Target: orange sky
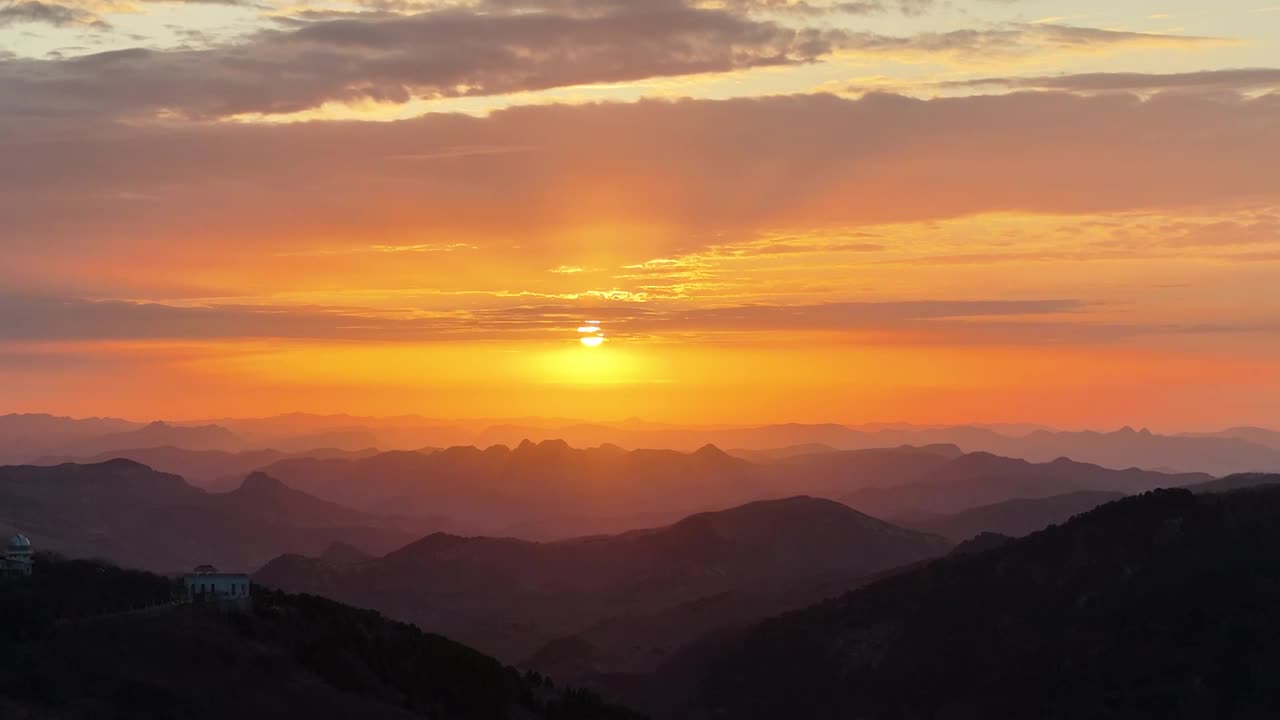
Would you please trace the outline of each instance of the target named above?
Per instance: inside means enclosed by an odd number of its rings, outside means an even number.
[[[803,14],[772,3],[657,0],[643,9],[599,0],[423,2],[389,14],[346,2],[297,7],[123,6],[68,0],[79,21],[36,27],[0,21],[0,98],[0,152],[0,410],[181,419],[304,411],[470,418],[542,415],[700,423],[807,421],[1014,422],[1182,430],[1280,421],[1280,79],[1279,14],[1232,1],[1207,14],[1187,3],[1050,2],[867,3],[858,14],[819,2]],[[598,320],[606,343],[585,348],[576,328]]]

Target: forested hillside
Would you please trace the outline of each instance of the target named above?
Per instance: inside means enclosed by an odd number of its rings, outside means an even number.
[[[0,717],[49,720],[100,720],[108,718],[180,718],[184,720],[222,720],[226,718],[349,718],[493,720],[604,720],[636,717],[626,711],[608,707],[589,693],[558,690],[541,677],[523,674],[467,647],[378,615],[318,598],[258,590],[250,613],[231,613],[198,606],[165,606],[175,587],[167,578],[89,562],[70,562],[41,557],[32,578],[5,580],[0,588],[0,611],[6,619],[0,630]]]

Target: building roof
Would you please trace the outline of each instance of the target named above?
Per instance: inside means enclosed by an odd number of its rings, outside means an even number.
[[[221,572],[215,566],[209,565],[199,565],[192,572],[185,575],[188,580],[204,578],[245,578],[249,577],[247,573],[227,572]]]
[[[25,535],[18,533],[9,538],[7,545],[10,550],[29,549],[32,547],[31,541]]]

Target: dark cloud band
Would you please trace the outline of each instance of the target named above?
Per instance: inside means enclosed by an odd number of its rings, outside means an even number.
[[[215,306],[185,307],[162,304],[22,296],[0,296],[0,341],[121,340],[203,340],[245,338],[412,341],[483,338],[573,330],[573,323],[589,312],[607,321],[611,334],[699,331],[838,330],[904,326],[914,322],[970,318],[1031,316],[1074,312],[1082,306],[1077,300],[992,301],[846,302],[793,306],[755,305],[725,308],[679,309],[620,303],[606,307],[575,305],[518,306],[446,314],[430,319],[348,308]]]

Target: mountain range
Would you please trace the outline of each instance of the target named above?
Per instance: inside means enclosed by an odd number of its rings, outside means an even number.
[[[1068,432],[1037,429],[1025,434],[1005,434],[989,427],[961,426],[939,427],[893,426],[856,429],[841,425],[807,425],[793,424],[746,428],[630,430],[601,425],[565,427],[550,433],[527,427],[510,427],[481,436],[483,443],[510,443],[522,438],[559,437],[576,446],[612,444],[624,447],[659,447],[688,450],[708,443],[721,447],[755,451],[817,444],[838,450],[859,450],[900,446],[955,445],[967,452],[984,452],[1045,463],[1063,457],[1115,469],[1139,468],[1177,472],[1198,472],[1219,475],[1247,472],[1280,471],[1280,448],[1275,445],[1273,432],[1250,429],[1203,435],[1164,435],[1126,427],[1113,432]]]
[[[838,598],[736,630],[709,635],[678,652],[654,675],[596,679],[659,718],[881,718],[1272,717],[1280,706],[1273,677],[1280,668],[1280,623],[1274,609],[1280,601],[1280,565],[1273,550],[1280,542],[1280,487],[1260,487],[1223,494],[1162,490],[1109,503],[1063,524],[981,551],[958,554],[894,573]]]
[[[1280,474],[1252,473],[1245,473],[1230,476],[1190,486],[1188,489],[1198,493],[1225,492],[1256,487],[1280,484]]]
[[[892,517],[907,513],[953,513],[1011,499],[1036,499],[1083,491],[1099,491],[1129,494],[1160,488],[1179,487],[1212,481],[1214,477],[1204,474],[1169,474],[1135,469],[1114,470],[1061,458],[1048,463],[1035,463],[983,453],[971,453],[950,460],[909,483],[893,487],[866,487],[839,497],[842,502],[879,517]]]
[[[195,542],[209,542],[209,554],[225,545],[236,547],[222,562],[252,568],[286,551],[318,553],[333,542],[345,541],[382,554],[429,528],[463,534],[550,540],[660,526],[692,514],[723,509],[755,501],[803,495],[832,498],[869,515],[914,523],[913,518],[953,514],[1012,499],[1031,500],[1082,492],[1136,493],[1159,487],[1191,486],[1215,481],[1212,476],[1109,469],[1062,459],[1045,464],[962,451],[953,444],[791,454],[763,463],[744,460],[707,445],[693,453],[659,450],[627,451],[611,445],[578,450],[561,441],[523,442],[516,447],[455,447],[437,451],[360,452],[316,451],[318,457],[282,456],[262,470],[295,505],[324,500],[336,511],[308,521],[253,516],[252,503],[227,504],[262,483],[260,479],[239,488],[242,470],[281,453],[233,453],[162,448],[131,452],[166,469],[179,469],[226,493],[196,489],[179,477],[121,459],[98,463],[0,469],[0,493],[10,493],[11,503],[0,511],[0,523],[28,531],[74,554],[95,553],[155,569],[174,569],[170,563],[196,554]],[[150,545],[160,527],[182,536],[173,523],[178,516],[208,529],[179,553]],[[216,528],[237,529],[237,542],[218,539]],[[995,524],[979,529],[1011,533],[1018,529]]]
[[[297,453],[290,453],[279,450],[252,450],[237,452],[218,450],[196,450],[170,446],[116,449],[85,457],[65,456],[44,456],[37,459],[31,464],[45,466],[71,463],[84,464],[96,464],[115,459],[128,459],[162,472],[180,475],[190,484],[212,491],[233,490],[248,473],[282,460],[298,458],[331,459],[358,459],[378,454],[374,449],[352,451],[330,448],[316,448]]]
[[[1251,443],[1276,449],[1280,449],[1280,431],[1254,427],[1233,427],[1222,431],[1210,433],[1184,433],[1183,436],[1192,437],[1222,438],[1243,440]]]
[[[38,547],[77,557],[101,557],[131,566],[161,571],[185,570],[205,562],[229,569],[253,570],[282,552],[320,552],[339,540],[378,554],[400,546],[415,537],[415,532],[392,519],[352,510],[305,495],[261,474],[250,475],[236,491],[211,494],[188,484],[179,476],[159,472],[125,459],[93,465],[27,466],[0,467],[0,531],[26,533]]]
[[[536,442],[561,439],[578,448],[611,445],[629,449],[664,448],[689,452],[710,443],[757,462],[780,459],[807,451],[868,449],[901,446],[954,445],[966,452],[984,452],[1042,463],[1063,457],[1116,469],[1136,468],[1215,474],[1280,471],[1280,431],[1240,426],[1217,432],[1162,434],[1126,427],[1113,432],[1067,432],[1031,425],[920,426],[901,424],[850,426],[834,424],[786,424],[746,427],[665,425],[634,420],[609,423],[592,423],[552,418],[437,420],[414,416],[382,418],[294,413],[266,418],[223,418],[190,422],[139,423],[117,419],[77,419],[40,415],[0,415],[0,462],[29,463],[43,456],[83,459],[111,451],[165,447],[236,452],[271,449],[294,454],[325,447],[354,451],[375,447],[385,450],[413,450],[425,447],[516,445],[525,438]]]
[[[271,450],[285,454],[309,452],[316,448],[330,448],[352,452],[375,447],[386,441],[363,426],[347,426],[328,423],[315,424],[305,422],[305,416],[287,416],[278,422],[263,421],[182,423],[162,421],[142,423],[112,418],[80,419],[33,414],[0,416],[0,463],[25,464],[45,464],[44,458],[84,462],[102,456],[119,457],[121,451],[142,451],[166,448],[231,453]],[[263,427],[275,428],[273,432],[260,432]]]
[[[804,490],[770,490],[759,467],[709,446],[692,453],[658,450],[627,451],[611,446],[575,450],[562,441],[524,442],[515,447],[454,447],[432,453],[392,452],[355,460],[292,459],[271,464],[262,470],[309,494],[370,512],[446,516],[452,525],[470,533],[509,534],[540,539],[619,531],[669,522],[696,511],[723,508],[761,498],[793,495]]]
[[[1080,491],[1135,492],[1207,482],[1214,478],[1204,474],[1169,474],[1137,470],[1118,471],[1062,459],[1049,463],[1033,463],[981,453],[966,454],[953,444],[800,454],[762,464],[734,457],[710,445],[690,454],[671,451],[626,451],[611,445],[578,450],[561,441],[523,442],[518,447],[456,447],[433,453],[397,452],[356,459],[289,459],[272,464],[263,471],[309,494],[373,513],[434,514],[466,533],[511,535],[532,539],[553,539],[656,525],[698,512],[727,508],[754,500],[803,495],[832,498],[879,518],[914,512],[948,514],[1009,499],[1047,497]]]
[[[1280,669],[1280,565],[1272,551],[1280,542],[1280,489],[1266,476],[1238,477],[1229,492],[1159,490],[1117,500],[1020,539],[982,536],[964,550],[879,571],[852,581],[848,593],[764,619],[729,618],[670,652],[620,671],[580,665],[580,675],[607,697],[647,712],[651,720],[896,718],[1273,717],[1280,707],[1273,678]],[[641,717],[588,691],[556,689],[541,673],[518,671],[454,641],[334,601],[255,588],[252,609],[231,613],[169,603],[175,588],[171,580],[89,561],[63,561],[41,554],[33,577],[7,581],[1,594],[0,716],[21,718],[224,717],[249,707],[251,716],[561,720],[619,720]],[[711,566],[730,576],[792,583],[795,574],[780,558],[800,558],[809,571],[845,567],[851,542],[868,538],[916,553],[930,536],[896,529],[825,500],[794,498],[695,517],[667,528],[543,545],[555,554],[567,546],[578,560],[593,556],[593,546],[630,546],[628,556],[681,564],[686,582]],[[443,562],[437,556],[468,547],[469,539],[433,536],[379,559],[336,547],[334,556],[353,569],[398,562],[434,566],[435,595],[468,587],[466,550]],[[602,648],[580,633],[552,639],[529,658],[529,665],[566,666],[566,659],[602,656]],[[569,563],[538,568],[548,583],[521,592],[557,586],[598,591],[612,578],[581,574]],[[675,607],[676,617],[717,616],[721,595]],[[627,594],[676,594],[661,572],[627,588]],[[619,614],[616,623],[635,622],[637,635],[662,628],[671,616]],[[804,539],[770,557],[782,528]],[[762,562],[726,549],[726,542],[764,553]],[[260,476],[248,483],[250,492],[279,491]],[[513,559],[507,576],[523,573],[528,555]],[[495,541],[475,538],[478,558]],[[691,539],[718,538],[709,547]]]
[[[235,570],[258,568],[255,583],[378,611],[564,682],[583,684],[663,720],[732,718],[1127,717],[1149,711],[1164,717],[1263,717],[1280,704],[1266,680],[1280,665],[1280,626],[1268,611],[1280,598],[1280,565],[1268,554],[1280,539],[1280,475],[1246,473],[1227,476],[1108,468],[1061,458],[1042,463],[972,451],[947,443],[854,450],[807,444],[726,453],[709,444],[693,452],[571,447],[561,440],[516,445],[388,452],[317,451],[321,457],[165,448],[137,451],[218,477],[267,459],[228,492],[211,492],[134,461],[0,467],[0,532],[28,534],[38,548],[168,572],[208,563]],[[315,686],[316,701],[368,717],[628,717],[589,695],[551,691],[538,673],[520,676],[474,651],[326,600],[258,590],[263,603],[240,620],[178,610],[94,620],[75,639],[52,626],[19,633],[27,655],[96,663],[107,647],[137,636],[147,653],[122,655],[122,668],[76,672],[62,681],[0,661],[0,712],[30,712],[32,697],[14,693],[25,677],[42,677],[38,711],[82,718],[122,701],[138,713],[158,691],[145,673],[156,673],[152,651],[167,637],[220,657],[278,658],[271,672]],[[410,665],[434,653],[459,664],[453,681],[481,683],[457,697],[389,669],[390,657]],[[241,683],[267,707],[311,706],[219,665],[179,665],[171,677],[186,687],[205,688],[190,672]],[[159,592],[154,581],[96,565],[109,582]],[[89,583],[75,603],[108,607],[119,599]],[[490,689],[505,698],[500,709],[473,704]],[[110,681],[134,688],[104,698],[97,688]],[[170,708],[194,701],[182,691],[164,696]],[[526,534],[474,535],[473,528],[504,528]],[[186,430],[213,438],[223,434],[198,425]],[[448,525],[470,532],[425,532]]]
[[[720,618],[727,623],[745,614],[757,617],[813,602],[846,588],[872,573],[944,554],[951,544],[941,538],[892,526],[834,502],[805,497],[758,502],[720,512],[699,514],[662,528],[544,543],[509,539],[435,534],[368,562],[338,564],[294,555],[277,558],[255,574],[255,582],[295,592],[318,594],[408,620],[514,662],[537,654],[546,644],[573,636],[602,644],[595,650],[615,664],[653,663],[676,646],[717,625],[716,621],[672,623],[680,615],[695,612],[699,603],[743,608]],[[611,634],[601,626],[620,623],[639,630],[664,614],[666,632],[660,637],[634,631]]]
[[[988,532],[1008,537],[1020,537],[1066,521],[1077,515],[1087,512],[1099,506],[1126,497],[1125,493],[1098,491],[1081,491],[1041,498],[1018,498],[972,508],[948,515],[923,512],[908,513],[892,518],[897,524],[942,536],[959,543]]]

